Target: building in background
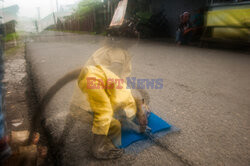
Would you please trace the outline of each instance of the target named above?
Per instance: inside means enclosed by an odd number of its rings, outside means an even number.
[[[47,28],[57,24],[59,22],[63,22],[65,19],[65,17],[69,16],[73,13],[74,9],[76,6],[76,4],[72,4],[68,5],[61,5],[58,12],[53,12],[48,15],[47,16],[43,18],[38,22],[40,29],[39,31],[43,31],[44,29],[48,29]]]
[[[2,18],[2,24],[3,24],[5,28],[4,27],[5,31],[5,34],[13,33],[16,32],[16,26],[18,18],[18,12],[19,8],[18,5],[14,5],[0,9],[0,14]]]

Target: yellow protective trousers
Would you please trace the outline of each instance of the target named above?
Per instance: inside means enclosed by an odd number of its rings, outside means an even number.
[[[128,118],[133,118],[136,114],[136,104],[130,89],[127,89],[127,84],[126,86],[125,80],[120,79],[119,77],[109,70],[102,66],[98,65],[99,66],[88,66],[83,69],[78,79],[78,85],[82,92],[86,95],[91,108],[94,114],[92,132],[99,135],[107,135],[111,137],[119,137],[121,130],[121,126],[120,122],[113,117],[115,112],[119,110],[123,110]]]

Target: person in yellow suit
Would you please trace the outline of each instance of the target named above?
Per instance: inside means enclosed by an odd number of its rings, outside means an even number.
[[[91,110],[93,113],[93,122],[92,129],[93,137],[92,152],[95,157],[101,159],[109,159],[121,157],[124,151],[115,147],[121,145],[121,122],[113,116],[118,112],[122,111],[127,119],[131,120],[137,118],[140,126],[139,131],[144,133],[147,123],[147,119],[142,109],[142,105],[140,101],[135,99],[132,95],[131,90],[127,88],[126,77],[130,76],[131,70],[131,58],[126,49],[125,44],[127,42],[121,42],[117,45],[109,44],[97,50],[89,59],[83,68],[78,79],[78,86],[81,91],[85,95],[87,103],[86,102],[79,103],[85,107],[84,110]]]

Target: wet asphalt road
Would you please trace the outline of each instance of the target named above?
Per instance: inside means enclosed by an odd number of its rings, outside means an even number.
[[[157,146],[152,146],[148,148],[136,155],[132,154],[127,154],[121,159],[109,161],[97,161],[89,154],[89,145],[91,140],[90,133],[90,126],[75,120],[75,126],[71,128],[67,137],[64,136],[66,140],[66,145],[62,151],[63,156],[62,163],[65,165],[107,165],[111,164],[116,165],[205,165],[213,166],[217,165],[238,166],[248,166],[250,162],[250,71],[250,54],[229,51],[190,47],[179,47],[172,44],[147,41],[142,41],[132,46],[129,50],[133,58],[133,76],[152,79],[157,78],[163,78],[164,89],[155,89],[149,90],[151,101],[151,106],[154,112],[172,124],[181,129],[180,133],[171,134],[164,137],[162,141],[170,147],[172,153]],[[69,71],[83,65],[90,55],[102,45],[104,37],[98,36],[70,34],[55,32],[47,32],[35,38],[30,38],[26,49],[27,59],[30,64],[36,90],[38,97],[43,96],[46,91],[56,80]],[[69,104],[73,93],[74,83],[70,83],[57,94],[48,105],[45,115],[46,122],[46,126],[50,131],[55,142],[60,138],[65,124],[65,118],[69,110]],[[127,43],[131,43],[130,39]]]

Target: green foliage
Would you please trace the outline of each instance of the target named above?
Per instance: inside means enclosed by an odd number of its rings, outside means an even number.
[[[93,32],[81,31],[65,30],[51,29],[49,29],[49,31],[53,31],[66,32],[70,33],[83,34],[97,35],[97,32]],[[103,35],[105,36],[106,34],[106,32],[103,32],[103,33],[100,34]]]
[[[96,35],[98,33],[94,32],[90,32],[91,35]]]
[[[103,31],[105,32],[100,33],[100,35],[105,36],[107,36],[107,31]]]
[[[4,52],[4,56],[7,58],[16,54],[20,48],[25,47],[22,45],[17,45],[17,46],[10,48]]]
[[[6,42],[12,41],[16,39],[16,40],[19,39],[19,34],[17,33],[10,33],[8,34],[2,39]]]
[[[100,0],[82,0],[78,5],[75,11],[74,15],[77,16],[84,17],[84,15],[85,15],[97,8],[101,6],[102,5],[102,1]]]
[[[144,23],[145,24],[146,22],[147,24],[150,19],[152,15],[152,13],[148,12],[137,12],[136,15],[140,20],[140,23]]]

